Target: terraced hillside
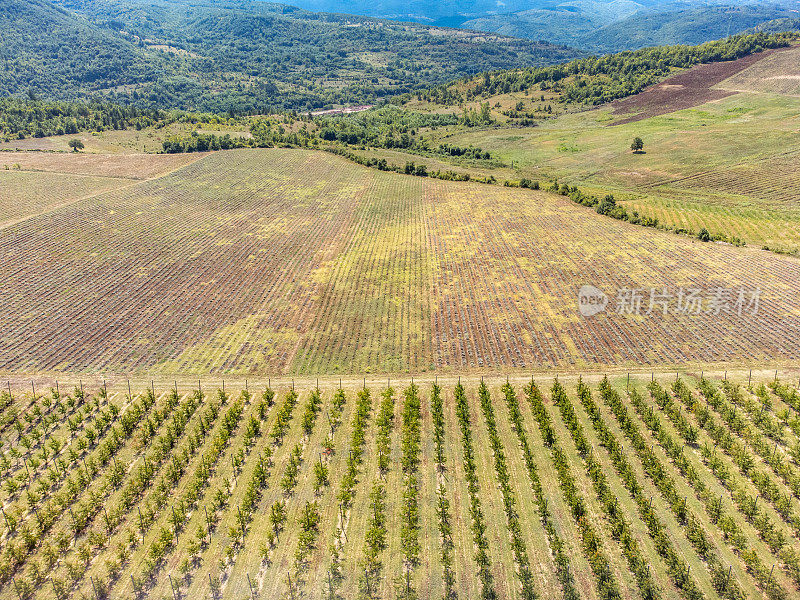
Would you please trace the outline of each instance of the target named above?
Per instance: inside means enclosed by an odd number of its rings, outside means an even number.
[[[335,156],[313,151],[270,149],[213,153],[165,174],[43,212],[33,208],[30,217],[0,230],[0,369],[13,372],[285,373],[308,374],[498,370],[535,367],[582,368],[616,365],[797,360],[800,343],[800,304],[796,292],[799,262],[754,249],[707,244],[606,218],[554,194],[473,183],[449,182],[366,169]],[[605,313],[582,317],[578,294],[583,285],[593,285],[609,297]],[[93,159],[81,155],[76,166]]]
[[[0,394],[2,500],[4,512],[0,542],[0,598],[342,598],[584,598],[789,599],[800,592],[800,394],[792,384],[774,377],[762,382],[743,373],[734,379],[693,376],[579,380],[405,381],[297,385],[286,380],[240,382],[213,390],[199,381],[194,388],[76,382],[74,389],[52,381],[32,389],[19,381]]]

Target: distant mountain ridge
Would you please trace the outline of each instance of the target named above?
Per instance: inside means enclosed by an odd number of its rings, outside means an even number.
[[[637,13],[621,21],[615,22],[587,35],[576,41],[576,45],[593,51],[612,52],[650,46],[682,44],[696,45],[712,40],[722,38],[752,29],[763,23],[800,14],[796,11],[777,7],[749,6],[712,6],[665,13]]]
[[[454,29],[343,14],[315,13],[288,5],[250,0],[56,0],[4,0],[0,16],[0,95],[26,95],[57,100],[95,98],[147,108],[176,108],[217,112],[252,113],[279,109],[309,111],[351,105],[374,104],[402,93],[415,92],[481,72],[551,65],[588,55],[571,47],[503,36],[504,32],[535,37],[539,33],[503,26],[500,34]],[[793,10],[764,5],[731,8],[719,6],[668,13],[643,12],[645,4],[629,0],[572,0],[557,6],[518,13],[533,23],[537,19],[555,32],[560,22],[562,35],[595,52],[682,42],[692,44],[762,25],[774,32],[795,22]]]
[[[650,0],[504,0],[497,1],[471,0],[464,2],[441,1],[401,3],[390,0],[344,2],[340,0],[295,0],[299,6],[315,10],[338,11],[400,19],[409,19],[421,22],[481,31],[572,46],[594,52],[613,52],[663,44],[697,44],[752,29],[765,22],[800,18],[800,2],[793,0],[762,1],[758,0],[706,0],[699,2],[672,0],[665,2]]]

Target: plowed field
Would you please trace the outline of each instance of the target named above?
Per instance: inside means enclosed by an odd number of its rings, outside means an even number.
[[[168,174],[31,217],[0,231],[0,369],[11,371],[60,371],[298,373],[462,371],[527,368],[797,359],[800,352],[800,263],[759,250],[706,244],[609,219],[547,193],[397,175],[366,169],[334,156],[308,151],[265,150],[216,153]],[[580,286],[595,285],[610,298],[607,312],[586,318],[577,310]],[[703,304],[688,314],[678,311],[681,293],[697,289]],[[740,293],[760,296],[755,315],[734,304]],[[650,300],[653,293],[669,295],[668,314]],[[625,290],[635,290],[636,314],[626,307]],[[714,308],[713,297],[719,292],[727,301]]]

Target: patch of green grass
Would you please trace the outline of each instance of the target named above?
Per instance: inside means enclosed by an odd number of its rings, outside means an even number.
[[[698,107],[622,125],[608,125],[616,118],[608,107],[560,116],[535,127],[516,129],[513,138],[504,127],[433,132],[433,137],[446,134],[449,144],[479,145],[508,165],[512,160],[517,168],[513,176],[542,180],[554,179],[616,195],[635,194],[644,199],[636,203],[638,211],[648,215],[660,214],[666,225],[677,226],[688,217],[680,214],[682,202],[691,213],[691,220],[705,219],[708,230],[733,228],[747,242],[757,246],[780,243],[782,247],[800,249],[800,239],[792,225],[798,214],[797,204],[779,200],[787,194],[800,198],[800,181],[782,166],[787,175],[773,192],[769,188],[775,177],[775,164],[791,159],[792,153],[800,150],[800,117],[800,97],[742,93]],[[708,179],[721,180],[729,172],[746,172],[747,186],[709,184]],[[629,145],[636,135],[644,140],[646,153],[633,155]],[[782,222],[786,228],[776,227],[776,221]],[[501,171],[497,179],[509,176]]]

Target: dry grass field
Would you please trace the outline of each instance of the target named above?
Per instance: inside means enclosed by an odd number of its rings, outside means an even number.
[[[69,205],[105,192],[125,187],[138,181],[159,176],[199,159],[202,155],[109,155],[97,156],[57,153],[35,152],[0,152],[0,228],[59,208],[66,210]]]
[[[800,593],[800,393],[789,380],[744,373],[710,379],[692,375],[599,379],[512,378],[487,380],[403,381],[355,383],[238,382],[225,388],[170,386],[82,384],[31,388],[19,381],[0,394],[2,501],[6,519],[0,525],[0,599],[106,598],[291,599],[463,598],[790,599]]]
[[[763,60],[718,84],[716,87],[726,90],[740,92],[753,92],[794,96],[800,96],[800,45],[788,49],[770,54]]]
[[[0,215],[0,227],[4,227],[21,219],[106,191],[125,185],[126,181],[121,179],[57,173],[35,173],[13,170],[0,170],[0,206],[4,207]]]
[[[77,372],[323,374],[352,373],[491,372],[531,368],[581,369],[608,366],[797,360],[800,340],[799,262],[759,250],[707,244],[605,218],[552,194],[471,183],[444,182],[365,169],[338,157],[318,152],[276,149],[215,153],[167,174],[45,212],[3,229],[0,238],[1,370],[19,372]],[[579,313],[578,292],[582,285],[595,285],[610,297],[607,312],[588,318]],[[681,313],[677,304],[693,289],[701,303]],[[747,310],[753,294],[760,296],[757,311]]]

